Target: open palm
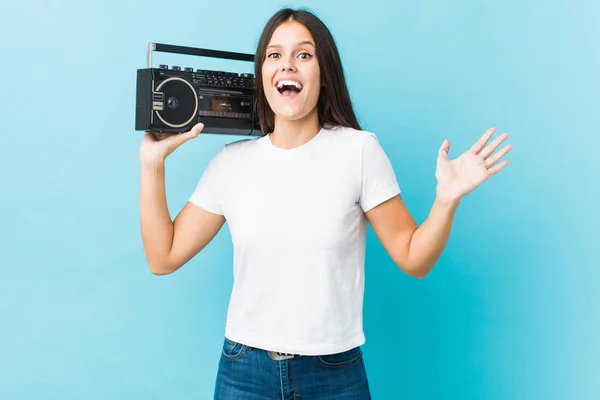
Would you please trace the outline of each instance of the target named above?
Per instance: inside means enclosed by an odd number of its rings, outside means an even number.
[[[503,133],[487,146],[485,146],[497,129],[490,127],[470,149],[452,161],[448,157],[450,145],[449,141],[445,140],[439,150],[436,170],[437,192],[438,197],[453,200],[458,200],[472,191],[492,176],[508,165],[508,160],[500,161],[511,149],[510,145],[505,146],[495,154],[492,154],[509,135]]]

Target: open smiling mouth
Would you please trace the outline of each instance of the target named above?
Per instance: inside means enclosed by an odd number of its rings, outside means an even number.
[[[278,82],[276,87],[280,94],[285,97],[294,97],[298,94],[303,90],[303,85],[297,81],[291,80],[282,80]]]

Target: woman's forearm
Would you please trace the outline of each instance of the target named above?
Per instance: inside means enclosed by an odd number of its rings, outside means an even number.
[[[413,234],[410,244],[408,258],[408,268],[413,276],[421,278],[425,277],[434,267],[442,253],[448,241],[452,226],[456,210],[460,202],[459,200],[448,200],[436,198],[427,219],[419,226]]]
[[[161,271],[172,247],[174,228],[166,202],[165,179],[165,173],[164,160],[161,159],[154,162],[141,162],[140,212],[140,217],[143,246],[146,257],[151,271]]]

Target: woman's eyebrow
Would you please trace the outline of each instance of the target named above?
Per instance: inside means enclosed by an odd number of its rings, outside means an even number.
[[[304,40],[306,41],[301,41],[297,43],[296,44],[297,47],[304,45],[311,45],[312,47],[316,47],[315,46],[313,42],[309,40]],[[268,45],[267,49],[272,48],[279,48],[284,46],[278,44]]]

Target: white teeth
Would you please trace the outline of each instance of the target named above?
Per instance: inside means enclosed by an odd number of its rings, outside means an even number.
[[[300,90],[304,87],[299,83],[299,82],[291,80],[282,80],[278,82],[277,87],[279,89],[285,85],[294,86]]]

